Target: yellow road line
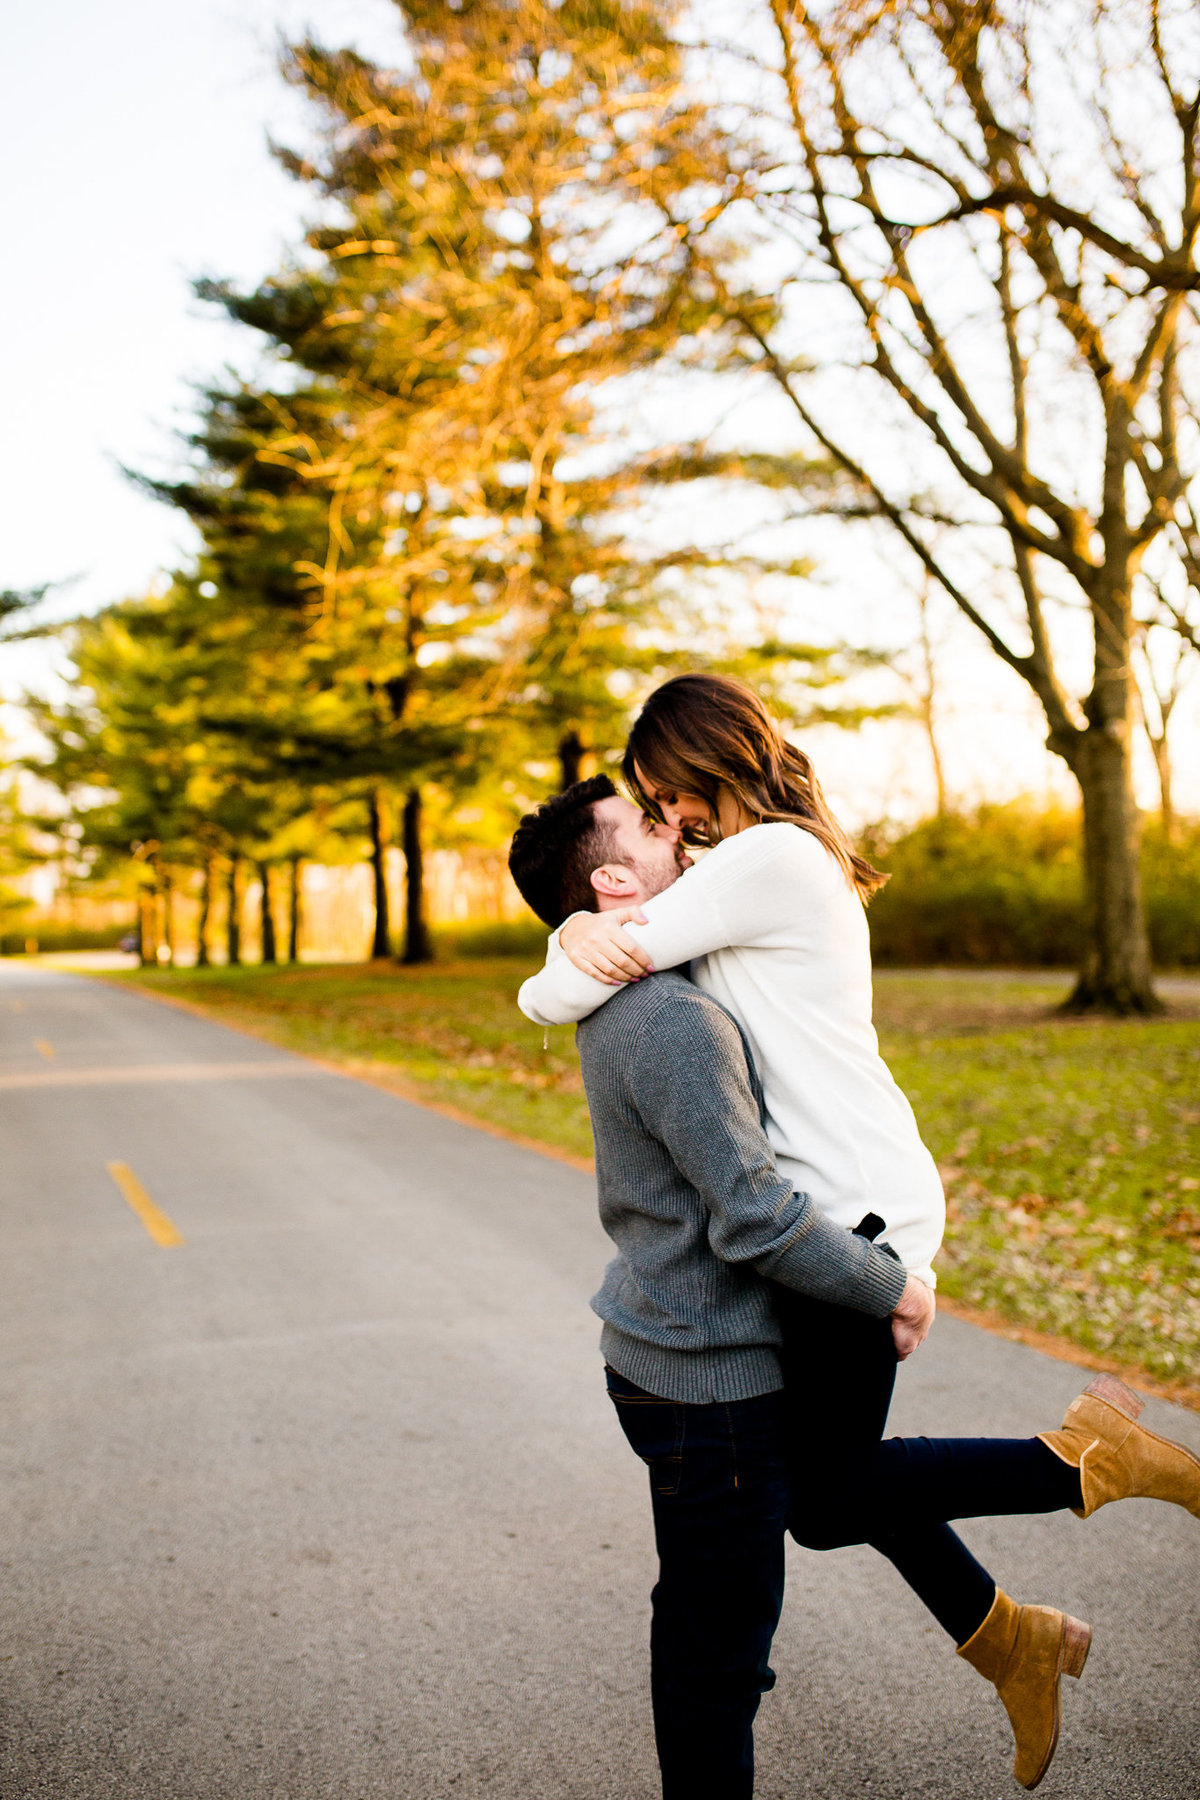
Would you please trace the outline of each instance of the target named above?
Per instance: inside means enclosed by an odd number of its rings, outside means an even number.
[[[9,1003],[11,1011],[15,1013],[23,1013],[25,1010],[25,1002],[18,1000],[11,1000]]]
[[[36,1039],[35,1046],[41,1055],[47,1060],[53,1060],[56,1053],[53,1046],[46,1039]]]
[[[108,1162],[106,1167],[121,1193],[155,1243],[163,1247],[182,1246],[186,1241],[169,1218],[155,1205],[138,1179],[128,1165],[122,1162]]]

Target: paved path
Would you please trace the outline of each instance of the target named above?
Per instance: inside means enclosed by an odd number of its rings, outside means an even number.
[[[644,1643],[653,1559],[642,1475],[607,1412],[587,1300],[605,1257],[587,1176],[150,1000],[59,973],[0,967],[0,1215],[2,1222],[0,1545],[0,1794],[7,1800],[653,1800]],[[776,1662],[781,1681],[760,1715],[760,1800],[990,1800],[1015,1793],[1000,1707],[885,1565],[858,1549],[823,1557],[796,1551]],[[1070,1688],[1063,1748],[1042,1792],[1051,1800],[1195,1800],[1200,1793],[1200,1524],[1140,1502],[1096,1517],[971,1524],[964,1533],[1014,1593],[1067,1606],[1098,1628],[1085,1681]],[[1025,1433],[1055,1423],[1080,1382],[1077,1370],[947,1319],[901,1378],[900,1427]],[[105,1166],[111,1163],[136,1201],[146,1194],[185,1241],[158,1243]],[[1200,1418],[1151,1402],[1150,1416],[1200,1447]]]

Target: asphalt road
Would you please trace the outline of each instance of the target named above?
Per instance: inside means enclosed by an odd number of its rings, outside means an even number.
[[[0,1214],[2,1221],[0,1548],[0,1796],[118,1800],[651,1800],[657,1791],[648,1713],[645,1643],[653,1559],[644,1476],[609,1415],[588,1307],[606,1253],[586,1175],[138,995],[33,967],[0,965]],[[1017,1793],[1001,1708],[893,1573],[868,1551],[793,1552],[774,1691],[760,1713],[760,1800],[988,1800]],[[1200,1522],[1144,1501],[1096,1516],[970,1523],[963,1533],[1012,1594],[1063,1606],[1096,1625],[1085,1679],[1068,1685],[1063,1746],[1041,1792],[1050,1800],[1196,1800],[1200,1795]],[[909,1431],[1025,1434],[1054,1425],[1082,1379],[1074,1368],[947,1319],[903,1373],[894,1424]],[[1200,1449],[1200,1417],[1151,1401],[1147,1418]]]

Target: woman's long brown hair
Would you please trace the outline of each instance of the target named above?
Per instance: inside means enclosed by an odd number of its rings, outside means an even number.
[[[698,795],[708,804],[715,826],[722,789],[759,822],[789,822],[815,836],[836,860],[864,903],[888,878],[857,853],[826,803],[808,756],[786,741],[757,694],[741,682],[721,675],[689,674],[669,679],[650,696],[631,730],[622,770],[632,791],[652,813],[658,810],[637,779],[635,764],[658,788]]]

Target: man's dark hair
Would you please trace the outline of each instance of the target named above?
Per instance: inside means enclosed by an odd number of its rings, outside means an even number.
[[[598,911],[597,897],[589,878],[594,870],[615,857],[615,829],[596,817],[593,809],[596,802],[616,796],[617,790],[607,775],[599,775],[572,785],[521,819],[510,846],[509,866],[514,882],[529,906],[553,930],[575,911]]]

